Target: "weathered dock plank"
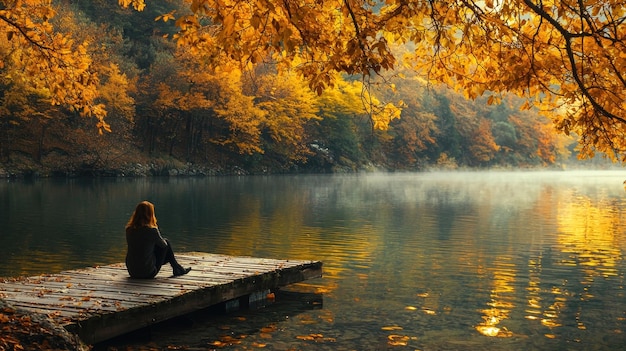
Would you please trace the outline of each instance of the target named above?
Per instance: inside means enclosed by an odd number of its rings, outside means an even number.
[[[144,280],[130,279],[123,263],[63,272],[56,274],[0,280],[0,297],[14,305],[34,312],[46,314],[68,330],[79,335],[84,342],[92,344],[162,321],[230,300],[245,297],[255,292],[275,289],[286,285],[322,276],[322,263],[318,261],[286,260],[231,256],[203,253],[176,254],[182,265],[192,267],[192,272],[180,277],[172,277],[170,268],[165,266],[155,279]]]

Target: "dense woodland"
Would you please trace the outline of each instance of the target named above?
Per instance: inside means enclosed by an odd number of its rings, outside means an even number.
[[[85,49],[90,75],[76,75],[75,82],[89,81],[78,95],[93,94],[92,117],[86,117],[83,110],[55,101],[47,87],[22,83],[29,72],[11,61],[25,58],[29,53],[12,44],[12,35],[0,36],[0,54],[3,58],[0,79],[0,174],[81,175],[231,174],[236,173],[339,172],[369,169],[388,170],[409,170],[510,167],[562,167],[576,160],[578,139],[574,133],[558,134],[552,120],[525,106],[525,100],[509,94],[497,95],[500,103],[493,103],[493,95],[468,100],[467,95],[426,81],[410,68],[397,65],[385,74],[365,78],[360,74],[334,73],[331,83],[320,90],[295,70],[283,69],[269,57],[259,57],[244,65],[235,60],[225,60],[216,66],[210,53],[174,40],[181,29],[166,17],[172,13],[183,14],[191,11],[184,1],[152,1],[141,11],[121,7],[118,3],[107,0],[74,1],[57,0],[53,2],[56,15],[51,20],[56,32],[72,37],[77,56]],[[106,110],[106,125],[100,123],[97,109]],[[397,45],[392,48],[401,56],[405,47]]]

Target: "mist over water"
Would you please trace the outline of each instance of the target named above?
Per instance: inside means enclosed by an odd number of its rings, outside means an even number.
[[[157,326],[149,339],[127,338],[116,343],[117,349],[177,346],[198,349],[249,349],[261,347],[271,350],[405,350],[614,350],[626,345],[626,301],[624,294],[626,234],[624,171],[573,172],[487,172],[179,178],[8,181],[0,184],[0,276],[33,275],[123,261],[125,250],[123,228],[137,202],[145,199],[155,203],[160,229],[178,251],[198,251],[263,257],[323,260],[324,277],[284,289],[295,294],[280,295],[276,303],[258,311],[241,311],[221,316],[195,314],[185,326],[169,325],[162,333]]]

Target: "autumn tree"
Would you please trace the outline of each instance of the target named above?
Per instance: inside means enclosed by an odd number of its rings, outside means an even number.
[[[491,160],[495,158],[500,147],[495,141],[495,139],[492,133],[492,128],[491,121],[487,119],[479,118],[471,133],[471,144],[469,147],[470,154],[472,158],[472,165],[482,166],[480,165],[489,165]]]
[[[205,156],[211,145],[218,150],[237,155],[248,155],[263,152],[261,133],[267,112],[257,104],[255,96],[247,94],[244,90],[243,73],[238,65],[228,64],[227,58],[219,68],[204,66],[201,54],[183,46],[170,50],[165,50],[159,53],[148,74],[140,84],[145,92],[142,104],[143,113],[137,132],[144,136],[150,152],[157,151],[165,145],[169,155],[174,156],[178,145],[183,146],[182,157],[188,160]]]
[[[73,85],[62,83],[59,89],[66,89],[53,94],[47,81],[34,84],[32,72],[16,62],[5,65],[2,77],[2,109],[3,113],[0,121],[5,122],[0,137],[0,149],[6,161],[17,155],[31,155],[35,162],[56,168],[71,169],[80,169],[84,167],[108,168],[115,154],[127,153],[120,147],[126,144],[134,114],[134,101],[129,95],[133,85],[116,64],[123,61],[115,52],[121,41],[121,36],[112,34],[107,26],[97,26],[69,8],[61,6],[56,8],[54,20],[55,31],[82,43],[93,43],[88,46],[91,55],[82,58],[89,60],[80,64],[85,66],[91,76],[90,89],[72,93]],[[92,112],[102,113],[99,117],[104,117],[104,104],[109,112],[106,125],[101,125],[102,131],[113,125],[117,132],[97,139],[94,134],[93,121],[80,117],[92,106]],[[0,50],[13,48],[10,57],[15,57],[21,49],[29,52],[33,48],[14,46],[11,39],[0,36]],[[88,99],[71,106],[55,98],[55,94],[76,94]],[[61,66],[54,69],[73,70],[72,66],[64,59],[75,54],[66,53],[57,57]],[[55,71],[45,78],[53,80],[63,73]],[[44,73],[49,66],[44,62],[39,64]],[[51,53],[59,49],[50,47]],[[88,105],[78,108],[85,101]]]
[[[448,92],[444,95],[449,103],[449,113],[454,121],[454,134],[457,139],[453,145],[460,150],[458,154],[449,152],[448,156],[454,156],[461,164],[473,167],[489,166],[500,148],[497,144],[492,133],[491,121],[485,118],[485,105],[479,104],[475,105],[458,95]]]
[[[393,137],[392,143],[387,149],[387,153],[391,155],[396,155],[397,163],[397,168],[414,167],[418,169],[422,168],[431,161],[428,157],[427,152],[436,145],[437,141],[435,135],[439,134],[436,124],[437,117],[432,113],[424,111],[420,106],[404,100],[407,105],[403,110],[401,118],[395,121],[390,124],[390,131]]]
[[[459,1],[445,2],[332,0],[322,2],[310,0],[188,1],[146,2],[134,0],[55,1],[26,0],[3,3],[0,12],[0,132],[0,155],[4,160],[16,144],[38,159],[54,153],[66,153],[70,143],[77,147],[66,159],[85,160],[111,157],[114,147],[140,145],[157,157],[163,153],[184,160],[208,159],[223,152],[234,160],[275,160],[286,165],[312,160],[311,151],[355,168],[367,160],[385,162],[395,156],[396,164],[404,165],[438,161],[452,165],[486,165],[514,158],[519,163],[530,163],[526,157],[549,164],[560,158],[569,142],[554,138],[549,125],[531,129],[536,117],[534,110],[518,112],[519,107],[544,109],[562,131],[582,136],[584,156],[611,146],[617,155],[620,151],[621,122],[602,111],[605,96],[620,97],[617,54],[604,43],[614,36],[616,48],[621,48],[621,13],[613,2],[543,2],[539,8],[530,0],[509,2]],[[510,107],[487,108],[505,97],[508,90],[529,100]],[[445,82],[484,107],[471,106],[432,82]],[[79,116],[96,115],[101,130],[113,129],[99,138],[92,138],[93,121]],[[604,109],[618,117],[619,108]],[[391,79],[401,71],[405,81]],[[130,5],[144,11],[139,13],[125,8]],[[530,119],[525,124],[510,115]],[[599,28],[601,22],[616,25]],[[528,146],[523,153],[514,149]]]
[[[36,91],[52,105],[63,105],[86,116],[93,116],[97,118],[97,126],[100,131],[109,130],[109,126],[104,119],[106,112],[103,105],[96,102],[98,95],[98,78],[92,67],[92,59],[89,53],[89,42],[78,42],[73,39],[72,35],[55,26],[56,22],[56,9],[49,1],[39,0],[20,1],[2,1],[0,12],[0,36],[3,42],[0,48],[0,67],[9,84],[13,84],[18,76],[13,73],[18,72],[23,84],[32,91]]]
[[[463,151],[461,145],[461,139],[460,128],[457,115],[452,111],[452,103],[449,96],[450,92],[440,89],[434,91],[425,98],[424,106],[426,110],[432,113],[437,117],[435,121],[436,131],[435,135],[437,142],[429,152],[432,159],[438,159],[441,153],[445,153],[449,157],[455,159],[461,159]]]
[[[371,135],[371,127],[364,119],[366,111],[361,96],[364,86],[358,81],[349,81],[337,78],[334,88],[325,90],[318,99],[320,120],[314,134],[317,153],[325,154],[328,158],[326,166],[339,165],[352,167],[361,163],[364,159],[363,145],[366,133]]]
[[[399,102],[401,108],[399,116],[388,123],[388,127],[385,131],[388,136],[387,138],[381,138],[381,146],[393,166],[402,169],[422,169],[430,162],[429,152],[437,146],[439,131],[437,124],[438,117],[427,108],[429,98],[434,93],[426,86],[425,81],[406,69],[398,69],[396,78],[391,80],[379,80],[375,83],[381,83],[382,87],[377,86],[376,93],[380,95],[380,99]]]
[[[296,163],[305,162],[312,153],[309,147],[311,140],[307,127],[311,122],[320,120],[318,113],[319,108],[316,98],[300,77],[292,72],[283,72],[279,74],[273,70],[265,67],[254,71],[250,71],[244,77],[244,88],[251,95],[255,97],[255,104],[265,112],[265,118],[261,126],[265,145],[264,152],[271,153],[273,157],[279,160],[283,167],[287,167]]]
[[[50,122],[61,114],[60,108],[39,97],[46,93],[25,84],[21,77],[20,72],[15,72],[9,77],[0,77],[0,84],[2,93],[0,99],[0,161],[12,160],[16,153],[22,153],[31,154],[36,162],[40,162],[44,152],[44,141],[49,125],[56,125]]]
[[[562,151],[559,144],[561,142],[556,134],[552,132],[554,127],[549,120],[544,117],[533,114],[525,110],[509,116],[510,123],[515,126],[517,136],[517,141],[513,151],[513,158],[509,162],[527,166],[546,165],[554,164]]]
[[[189,65],[189,60],[177,52],[171,52],[164,50],[158,53],[149,73],[144,76],[141,84],[143,95],[142,108],[145,113],[140,117],[141,121],[136,131],[141,136],[145,137],[149,152],[153,152],[162,148],[166,149],[169,155],[174,155],[174,148],[178,145],[183,147],[182,156],[188,160],[192,155],[202,152],[202,145],[207,122],[210,117],[208,111],[213,104],[214,97],[217,93],[217,89],[211,82],[213,76],[198,69],[195,64]]]
[[[164,35],[176,33],[175,22],[153,21],[159,16],[174,10],[178,14],[190,13],[184,1],[178,0],[164,0],[152,2],[149,6],[139,12],[126,8],[121,7],[116,1],[106,0],[79,1],[75,0],[62,0],[71,3],[72,7],[82,12],[98,25],[106,25],[123,33],[126,41],[123,53],[132,63],[141,69],[148,69],[155,61],[163,44],[161,39]]]
[[[614,159],[624,157],[626,121],[626,78],[622,72],[626,72],[625,3],[620,0],[540,0],[486,1],[460,0],[444,1],[395,0],[379,1],[343,0],[318,1],[314,0],[285,1],[257,0],[249,1],[193,0],[190,7],[194,14],[177,17],[180,30],[176,37],[179,42],[191,44],[200,49],[223,53],[240,61],[257,62],[269,55],[282,66],[294,66],[308,80],[311,88],[319,93],[324,89],[335,84],[336,72],[361,75],[366,78],[394,68],[401,60],[390,49],[391,45],[403,44],[415,49],[406,62],[422,72],[432,81],[443,82],[462,91],[471,99],[489,93],[491,102],[497,102],[501,93],[512,92],[524,97],[549,115],[559,130],[566,134],[574,133],[580,136],[583,156],[593,156],[597,150]],[[144,8],[144,0],[119,0],[122,5]]]
[[[179,46],[176,52],[176,60],[182,63],[182,68],[178,73],[178,78],[167,84],[179,84],[183,81],[186,89],[180,92],[180,100],[172,105],[172,108],[184,108],[198,111],[201,124],[208,118],[205,132],[197,142],[209,142],[235,154],[246,155],[263,152],[261,134],[267,112],[258,106],[255,101],[255,96],[247,94],[244,87],[244,72],[240,66],[234,63],[227,58],[223,58],[222,63],[218,68],[204,65],[205,57],[203,52],[195,52],[187,46]],[[163,93],[160,98],[165,98]]]
[[[246,95],[243,90],[241,75],[242,71],[235,67],[227,67],[227,69],[216,72],[215,80],[220,83],[219,96],[214,107],[218,120],[223,122],[224,128],[221,129],[221,133],[215,135],[210,139],[214,143],[226,147],[230,150],[241,154],[250,155],[254,153],[263,153],[261,140],[262,122],[267,116],[267,112],[255,104],[254,96]]]

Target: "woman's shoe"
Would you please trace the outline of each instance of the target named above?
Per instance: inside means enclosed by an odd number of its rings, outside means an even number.
[[[175,269],[174,270],[174,274],[172,274],[176,277],[177,276],[181,276],[186,274],[190,272],[191,271],[191,267],[185,268],[181,266]]]

